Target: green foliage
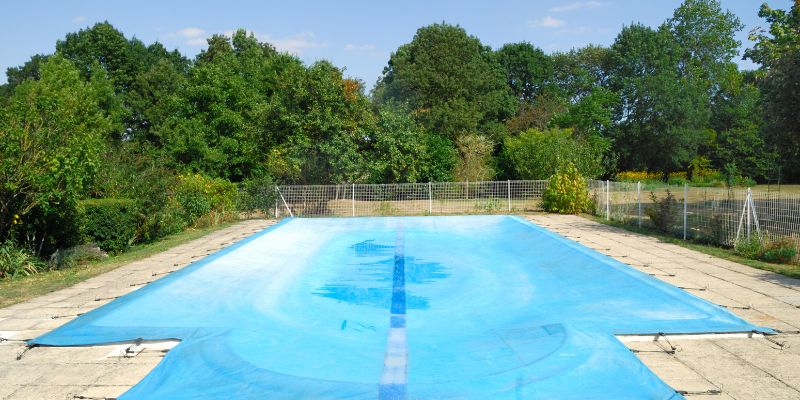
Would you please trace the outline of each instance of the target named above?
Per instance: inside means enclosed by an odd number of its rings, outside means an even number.
[[[179,175],[179,181],[175,191],[175,197],[183,210],[184,214],[184,219],[190,224],[195,222],[199,218],[212,212],[220,214],[234,212],[237,195],[236,185],[224,179],[218,178],[210,178],[197,174]]]
[[[525,102],[533,101],[543,90],[553,73],[553,61],[542,50],[527,42],[506,44],[496,51],[498,61],[505,72],[507,83],[515,97]]]
[[[610,142],[598,136],[591,136],[587,138],[576,138],[571,129],[551,129],[543,131],[531,129],[515,137],[509,137],[504,144],[502,157],[506,170],[510,172],[512,177],[519,179],[546,179],[556,173],[557,170],[564,170],[569,164],[573,164],[581,175],[591,178],[596,178],[604,173],[603,157],[610,147]]]
[[[483,181],[491,179],[495,174],[491,164],[490,166],[493,144],[487,137],[475,134],[466,134],[457,138],[456,145],[460,156],[455,168],[454,176],[457,181]]]
[[[81,201],[79,207],[82,218],[81,231],[85,241],[96,244],[103,250],[112,253],[121,253],[131,246],[136,240],[137,229],[140,222],[139,211],[134,201],[129,199],[110,199],[94,199]]]
[[[586,179],[580,173],[576,166],[569,162],[564,169],[555,172],[556,173],[548,179],[548,184],[543,194],[543,208],[547,211],[552,213],[567,214],[575,214],[587,211],[591,204],[588,193]]]
[[[780,154],[780,163],[784,170],[784,174],[795,180],[800,181],[800,114],[797,110],[800,99],[800,93],[797,89],[797,83],[800,79],[800,14],[800,4],[796,0],[789,10],[772,9],[765,3],[761,7],[758,15],[769,24],[768,30],[759,29],[751,32],[750,39],[755,42],[754,48],[745,51],[745,57],[761,65],[757,73],[757,80],[762,96],[762,108],[765,118],[765,140],[770,148],[774,148]]]
[[[790,237],[785,237],[780,239],[767,241],[763,247],[763,249],[759,257],[764,261],[772,263],[777,263],[786,264],[790,263],[796,259],[798,252],[798,243]]]
[[[236,203],[236,209],[240,211],[251,213],[255,212],[259,212],[267,214],[274,208],[277,195],[275,189],[276,185],[274,180],[269,176],[262,176],[249,179],[243,182],[239,191]]]
[[[680,214],[678,202],[673,194],[667,189],[665,196],[660,200],[653,191],[651,192],[650,197],[653,204],[644,209],[651,222],[659,231],[666,233],[672,233],[677,225]]]
[[[756,235],[741,237],[734,245],[734,250],[736,254],[749,259],[756,259],[772,263],[787,264],[792,263],[797,257],[797,242],[790,237],[786,237],[775,240],[763,239]]]
[[[413,115],[428,131],[446,136],[454,140],[468,132],[484,135],[498,142],[502,141],[503,129],[498,129],[496,125],[514,112],[515,101],[507,82],[508,78],[495,53],[473,36],[469,36],[463,28],[442,23],[430,25],[419,29],[411,42],[400,47],[392,55],[374,92],[375,99],[380,103],[396,102],[408,105]]]
[[[29,250],[17,245],[13,240],[7,240],[0,244],[0,279],[13,279],[19,277],[32,275],[44,269],[47,266],[40,260]]]
[[[763,244],[761,238],[755,235],[747,237],[741,237],[734,245],[734,250],[737,255],[747,258],[752,259],[758,259],[761,254],[763,250]]]
[[[379,112],[379,118],[377,127],[370,140],[372,147],[370,165],[371,174],[370,181],[376,183],[389,183],[418,182],[450,180],[457,157],[453,144],[448,138],[427,132],[420,126],[406,113],[398,109],[383,107]]]
[[[41,222],[54,219],[50,215],[65,214],[64,208],[74,208],[75,202],[83,193],[97,172],[100,154],[104,146],[103,139],[112,127],[111,120],[100,107],[98,100],[104,84],[102,75],[88,82],[82,80],[74,66],[62,57],[57,55],[48,58],[40,67],[40,80],[25,80],[16,87],[7,107],[0,111],[0,239],[9,238],[14,214],[33,222],[27,215],[36,209]],[[46,231],[46,226],[32,227],[41,234],[36,238],[49,242],[63,242],[65,238],[55,237]]]
[[[680,59],[681,49],[668,30],[662,29],[654,30],[641,24],[624,27],[612,46],[613,56],[613,67],[611,71],[610,88],[619,95],[620,101],[614,117],[615,128],[614,136],[622,167],[628,169],[649,169],[669,172],[680,170],[696,156],[700,145],[705,141],[708,135],[705,128],[710,115],[706,85],[701,78],[693,74],[684,74],[679,67],[684,62]]]

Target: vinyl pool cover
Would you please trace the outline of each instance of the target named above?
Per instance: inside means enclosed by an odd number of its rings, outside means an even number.
[[[676,399],[682,397],[646,368],[614,335],[619,334],[691,333],[769,331],[755,326],[716,306],[526,221],[512,216],[289,219],[80,317],[30,343],[57,346],[87,345],[136,340],[181,339],[181,343],[167,354],[158,367],[119,399],[304,399],[327,398],[368,399]]]

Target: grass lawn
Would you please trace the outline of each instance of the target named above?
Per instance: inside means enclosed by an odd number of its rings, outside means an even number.
[[[658,232],[653,229],[646,228],[642,228],[614,221],[607,221],[603,218],[589,215],[583,215],[587,218],[603,224],[620,228],[629,231],[657,238],[662,241],[717,257],[735,262],[755,268],[781,274],[790,277],[800,279],[800,265],[794,264],[790,265],[786,264],[774,264],[742,257],[735,254],[732,249],[702,244],[690,241],[686,241]]]
[[[11,280],[0,280],[0,308],[14,304],[67,287],[114,269],[131,262],[139,260],[179,245],[199,238],[207,234],[230,226],[238,221],[234,221],[206,228],[194,229],[189,229],[183,232],[163,238],[157,242],[133,246],[130,250],[122,254],[99,261],[64,269],[49,271],[29,276]]]
[[[763,184],[755,186],[752,190],[763,191],[778,192],[783,193],[800,194],[800,184],[796,184],[782,185],[779,186],[774,184],[770,185]]]

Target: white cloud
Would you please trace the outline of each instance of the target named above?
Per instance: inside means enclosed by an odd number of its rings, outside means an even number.
[[[82,23],[86,21],[86,17],[84,16],[77,16],[71,19],[72,23],[78,24]]]
[[[279,51],[286,52],[297,55],[301,54],[304,50],[308,49],[324,47],[328,44],[316,40],[316,35],[312,32],[302,32],[286,37],[274,37],[268,34],[261,33],[256,31],[249,31],[248,34],[252,34],[261,42],[266,42],[270,43]],[[223,33],[227,36],[232,36],[235,31],[230,30]]]
[[[344,46],[344,50],[346,51],[357,52],[368,52],[376,50],[376,46],[372,44],[355,44],[349,43]]]
[[[547,16],[545,17],[531,22],[534,27],[553,28],[558,28],[564,25],[565,21],[555,18],[551,16]]]
[[[588,9],[598,7],[604,4],[598,1],[578,1],[571,3],[564,4],[557,6],[551,7],[549,10],[552,12],[566,12],[573,11],[581,9]]]
[[[186,45],[191,46],[201,46],[206,44],[207,32],[201,28],[191,27],[187,27],[174,32],[169,33],[164,36],[166,39],[175,40],[182,40]]]
[[[194,38],[202,36],[206,34],[205,30],[198,28],[192,27],[188,27],[175,32],[176,35],[187,38]]]
[[[312,32],[301,32],[292,36],[281,38],[275,38],[265,35],[262,41],[267,41],[274,45],[277,50],[299,55],[303,50],[313,48],[324,47],[325,44],[316,40],[316,35]]]

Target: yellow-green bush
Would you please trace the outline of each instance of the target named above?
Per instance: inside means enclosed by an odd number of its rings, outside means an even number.
[[[567,214],[575,214],[583,212],[587,210],[591,204],[589,199],[586,181],[574,164],[569,163],[563,171],[557,171],[555,175],[551,176],[543,195],[543,206],[546,211],[554,213]]]
[[[211,178],[198,174],[179,175],[179,181],[175,191],[175,197],[182,208],[187,222],[193,224],[202,218],[204,220],[211,218],[213,223],[219,222],[220,216],[234,212],[237,195],[237,186],[227,180],[219,178]]]

